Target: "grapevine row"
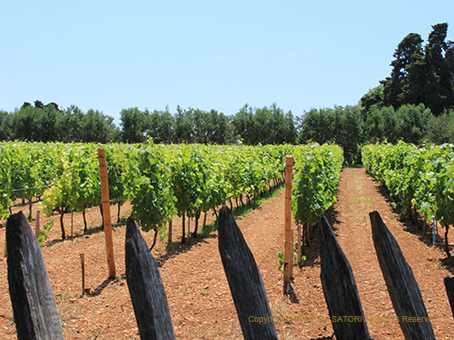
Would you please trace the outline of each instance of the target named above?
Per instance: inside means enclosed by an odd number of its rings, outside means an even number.
[[[294,152],[295,166],[296,172],[294,178],[292,208],[295,220],[299,220],[303,223],[315,224],[318,220],[318,216],[323,213],[337,201],[337,192],[342,164],[344,159],[342,149],[336,145],[327,145],[310,144],[295,147]]]
[[[105,147],[109,176],[109,189],[111,199],[120,204],[129,198],[133,206],[133,213],[145,231],[156,227],[163,233],[166,224],[175,214],[192,217],[199,216],[202,211],[207,211],[224,203],[229,199],[242,198],[244,193],[248,198],[269,186],[271,181],[279,176],[283,169],[283,159],[292,147],[287,145],[250,147],[244,146],[167,145],[139,144],[131,145],[115,144],[103,145],[97,144],[29,143],[0,143],[0,160],[1,166],[0,180],[2,184],[0,191],[1,199],[0,212],[2,216],[6,216],[11,202],[18,198],[31,200],[35,196],[43,196],[42,208],[45,214],[50,215],[55,211],[61,214],[72,211],[82,211],[100,203],[99,169],[97,162],[97,148],[101,146]],[[62,225],[62,238],[66,237]]]
[[[274,146],[214,146],[194,144],[169,145],[155,144],[102,144],[21,143],[0,143],[0,174],[1,188],[0,215],[6,216],[11,202],[18,198],[29,200],[41,195],[43,214],[50,215],[57,211],[61,215],[62,238],[66,238],[62,219],[65,213],[73,211],[83,212],[85,222],[85,209],[100,204],[101,194],[97,153],[97,147],[105,147],[109,178],[109,189],[111,201],[120,204],[130,199],[134,216],[144,231],[153,229],[162,235],[174,215],[195,218],[197,222],[201,214],[217,207],[232,199],[243,202],[243,198],[249,200],[278,182],[285,168],[285,155],[294,153],[296,170],[294,192],[294,203],[295,218],[312,223],[335,201],[340,169],[342,162],[342,150],[338,147],[318,144],[295,146],[286,145]],[[185,236],[183,221],[183,241]]]
[[[362,149],[362,156],[363,162],[367,169],[374,177],[387,187],[390,193],[401,203],[404,213],[411,213],[413,207],[425,216],[426,222],[437,220],[445,229],[445,251],[449,257],[448,238],[449,226],[454,224],[454,153],[452,144],[434,145],[428,145],[421,147],[401,142],[396,145],[386,144],[365,145]]]

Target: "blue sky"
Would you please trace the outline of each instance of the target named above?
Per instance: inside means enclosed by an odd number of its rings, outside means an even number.
[[[0,109],[12,111],[26,101],[57,102],[63,109],[73,104],[85,111],[94,108],[114,117],[118,125],[121,109],[133,107],[152,110],[164,110],[167,105],[172,113],[179,104],[183,108],[215,109],[228,115],[234,114],[247,103],[254,108],[274,104],[298,116],[309,109],[357,104],[362,95],[391,73],[390,62],[398,43],[409,33],[419,33],[426,42],[432,24],[454,20],[454,0],[402,1],[391,0],[369,1],[310,1],[213,1],[134,0],[24,1],[0,0]],[[454,25],[448,28],[448,40],[454,40]]]

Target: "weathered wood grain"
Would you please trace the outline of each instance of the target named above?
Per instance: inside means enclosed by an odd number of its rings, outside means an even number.
[[[10,216],[7,221],[6,234],[8,249],[8,256],[7,260],[9,288],[18,338],[20,340],[28,340],[37,339],[48,340],[63,339],[62,331],[49,278],[40,248],[32,229],[23,213],[19,212]]]
[[[158,340],[171,339],[175,338],[165,291],[159,271],[146,243],[141,234],[133,218],[129,217],[127,221],[125,249],[126,273],[127,282],[138,326],[141,339],[154,339]]]
[[[397,242],[381,218],[380,214],[376,211],[369,213],[371,220],[373,239],[378,259],[388,290],[390,297],[404,335],[405,339],[410,340],[428,340],[435,339],[433,331],[422,297],[420,290],[413,273],[404,256]]]
[[[369,333],[364,313],[362,307],[353,273],[350,265],[334,234],[330,225],[325,216],[319,216],[320,234],[321,279],[325,298],[329,311],[331,321],[337,339],[342,340],[362,340],[371,339]]]
[[[262,278],[254,258],[230,210],[225,205],[220,209],[218,226],[219,238],[219,249],[226,276],[235,305],[242,330],[244,339],[248,340],[263,339],[278,339]]]
[[[451,308],[452,313],[454,318],[454,277],[445,277],[444,280],[446,291]]]

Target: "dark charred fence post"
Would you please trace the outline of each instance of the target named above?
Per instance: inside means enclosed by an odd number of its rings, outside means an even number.
[[[142,236],[133,218],[129,217],[127,221],[125,249],[126,273],[127,282],[138,326],[141,339],[175,339],[174,331],[164,288],[158,269],[145,241]]]
[[[444,280],[444,282],[448,298],[451,308],[453,315],[454,318],[454,277],[445,277]]]
[[[332,324],[337,339],[342,340],[362,340],[371,339],[369,333],[364,313],[362,307],[353,273],[350,265],[334,234],[330,225],[325,216],[319,216],[320,230],[321,279],[325,298],[327,303]]]
[[[19,212],[10,216],[7,221],[6,234],[8,249],[8,281],[18,340],[41,339],[45,340],[64,339],[48,275],[40,248],[32,229],[23,213]]]
[[[219,249],[221,258],[242,329],[244,339],[248,340],[263,339],[278,339],[262,278],[254,258],[230,210],[225,205],[220,209],[218,226],[219,238]]]
[[[382,220],[378,211],[369,213],[372,227],[373,239],[378,259],[388,290],[390,297],[404,335],[406,339],[436,340],[433,331],[422,297],[420,290],[412,271],[405,258],[396,240]]]

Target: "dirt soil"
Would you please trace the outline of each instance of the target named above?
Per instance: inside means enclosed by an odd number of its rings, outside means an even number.
[[[414,228],[412,224],[400,222],[397,213],[393,211],[383,190],[362,168],[345,168],[341,175],[338,201],[328,213],[338,240],[351,264],[366,317],[370,318],[368,325],[371,336],[375,339],[404,339],[399,324],[384,322],[387,317],[396,317],[375,255],[368,213],[377,210],[398,242],[418,282],[429,316],[437,320],[432,323],[436,339],[453,339],[454,322],[442,279],[454,272],[454,262],[446,257],[440,245],[433,247],[424,242],[421,229]],[[104,233],[98,229],[101,222],[98,208],[93,208],[86,214],[92,233],[83,236],[83,224],[81,214],[73,214],[73,236],[62,242],[58,217],[41,218],[41,225],[54,218],[55,223],[42,249],[59,313],[65,339],[140,339],[125,277],[124,250],[125,231],[124,220],[113,229],[117,278],[108,280]],[[217,231],[206,236],[187,239],[186,245],[174,244],[172,250],[167,251],[165,241],[158,242],[152,253],[159,267],[166,292],[173,324],[177,339],[242,339],[241,330],[218,251]],[[310,247],[306,250],[307,260],[302,268],[294,267],[293,299],[283,295],[282,274],[277,270],[278,258],[276,251],[283,248],[284,232],[284,190],[280,189],[277,195],[242,217],[236,219],[260,269],[280,339],[329,339],[334,335],[320,281],[320,266],[318,230],[314,232]],[[16,339],[16,334],[7,281],[7,263],[2,250],[0,265],[0,339]],[[81,295],[81,253],[85,255],[86,275],[86,286],[91,289],[91,294]],[[5,249],[5,221],[0,221],[0,250]],[[174,241],[180,241],[176,236],[181,234],[181,220],[174,218]],[[66,233],[70,236],[71,214],[65,215]],[[28,207],[18,204],[13,207],[13,213],[22,210],[28,215]],[[130,206],[126,203],[122,208],[122,217],[130,215]],[[151,245],[154,232],[144,233],[145,240]],[[116,221],[116,207],[112,207],[112,220]],[[213,223],[214,216],[209,214],[207,224]],[[39,203],[34,203],[34,212],[39,208]],[[195,227],[192,219],[191,230]]]

